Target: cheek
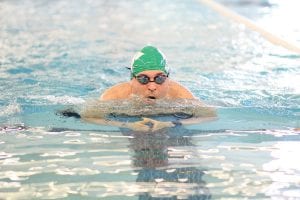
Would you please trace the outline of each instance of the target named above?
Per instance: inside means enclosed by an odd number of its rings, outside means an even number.
[[[134,84],[132,87],[132,92],[135,94],[142,94],[146,89],[144,85],[138,84]]]
[[[159,87],[159,91],[163,94],[167,93],[168,89],[168,86],[166,85]]]

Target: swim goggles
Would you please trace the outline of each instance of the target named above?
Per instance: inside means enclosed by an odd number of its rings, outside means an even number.
[[[169,75],[162,74],[158,74],[160,75],[155,76],[153,81],[152,81],[149,79],[151,78],[146,75],[145,75],[141,74],[143,75],[134,76],[137,80],[137,81],[143,85],[145,85],[149,83],[150,82],[155,82],[155,83],[160,85],[164,83],[168,76]]]

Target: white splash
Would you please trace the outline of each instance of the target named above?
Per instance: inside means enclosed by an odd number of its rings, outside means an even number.
[[[62,96],[47,95],[45,96],[38,96],[34,95],[34,96],[29,97],[30,99],[37,100],[46,100],[52,103],[59,104],[81,104],[85,102],[85,100],[81,98],[69,96],[66,95]]]
[[[0,109],[0,116],[6,116],[15,114],[21,112],[21,108],[19,104],[15,102],[14,102],[10,104],[9,105],[2,109]]]

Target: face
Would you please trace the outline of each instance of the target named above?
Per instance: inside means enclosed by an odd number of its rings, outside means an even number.
[[[144,98],[153,99],[164,98],[167,94],[169,87],[169,81],[166,74],[164,72],[157,70],[150,70],[148,71],[144,71],[140,73],[135,77],[131,80],[132,92],[135,95],[137,95]],[[149,82],[145,84],[140,83],[138,80],[139,78],[142,83],[144,80],[144,83],[147,82],[147,77],[149,77]],[[164,78],[166,80],[163,82]]]

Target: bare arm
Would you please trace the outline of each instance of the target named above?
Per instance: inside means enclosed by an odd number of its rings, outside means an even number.
[[[149,123],[149,119],[147,118],[143,118],[143,120],[135,122],[125,122],[117,121],[106,118],[106,116],[102,113],[96,113],[94,107],[87,107],[80,113],[80,117],[83,121],[95,124],[105,125],[118,127],[121,128],[128,128],[132,130],[139,131],[143,132],[150,131],[150,128],[147,123]]]
[[[148,120],[153,124],[151,131],[155,131],[163,128],[167,128],[174,127],[178,125],[187,125],[198,124],[213,121],[217,119],[216,110],[210,107],[204,107],[206,116],[196,116],[191,118],[178,120],[174,121],[159,121],[151,119]]]
[[[197,108],[197,112],[195,112],[195,114],[192,118],[180,120],[180,123],[183,125],[188,125],[195,124],[212,121],[217,119],[217,116],[215,108],[208,106],[204,104],[200,101],[199,100],[199,104],[200,108]]]
[[[135,122],[123,122],[111,120],[110,119],[100,118],[96,116],[85,114],[81,114],[81,116],[82,120],[91,123],[103,125],[113,126],[123,128],[128,128],[135,131],[147,132],[156,131],[161,129],[166,128],[174,127],[178,125],[186,125],[197,124],[212,121],[217,119],[216,113],[214,109],[210,108],[209,109],[209,114],[206,107],[205,109],[206,113],[205,111],[206,116],[198,116],[187,119],[183,119],[174,121],[158,121],[153,119],[147,118],[143,118],[143,120]],[[152,124],[151,126],[148,124]]]
[[[211,115],[207,116],[197,117],[193,117],[188,119],[178,120],[179,124],[185,125],[189,125],[203,123],[213,121],[218,119],[215,111],[212,111]]]
[[[217,117],[215,109],[206,105],[202,102],[201,101],[196,99],[193,94],[186,88],[182,85],[177,82],[171,80],[170,85],[170,90],[171,98],[191,99],[195,99],[197,101],[198,101],[199,106],[196,113],[195,114],[192,118],[179,120],[172,123],[184,125],[188,125],[202,123],[212,121],[217,119]]]
[[[150,130],[150,127],[147,125],[145,124],[149,122],[148,118],[144,118],[142,121],[132,122],[122,122],[110,120],[99,118],[83,117],[82,119],[87,122],[96,124],[113,126],[121,128],[128,128],[132,130],[138,131],[145,132]]]

